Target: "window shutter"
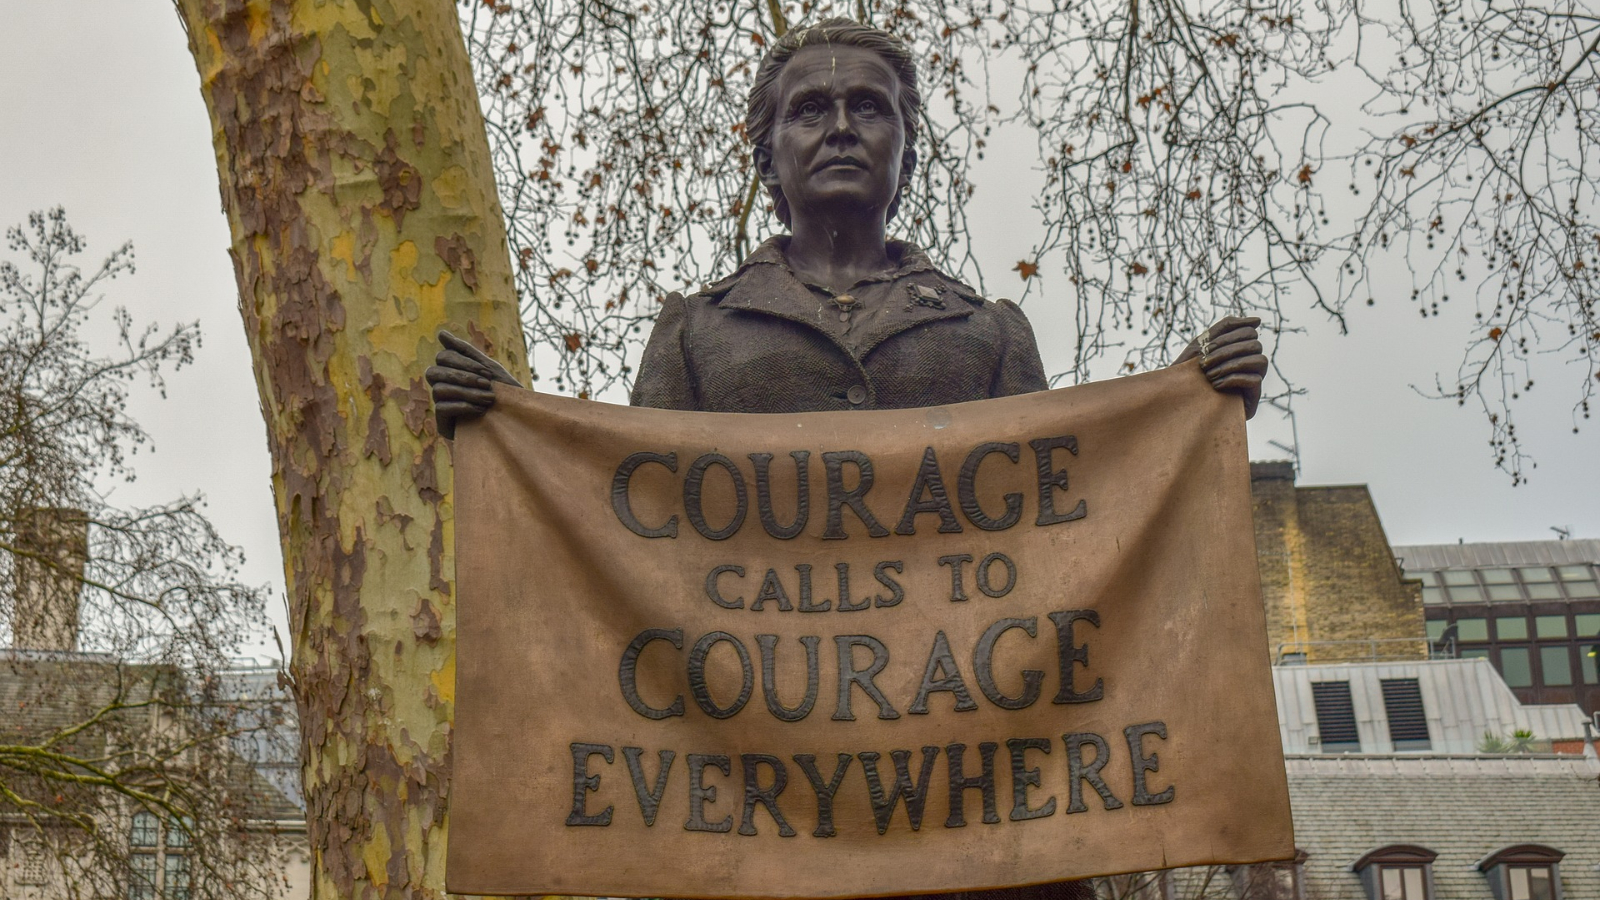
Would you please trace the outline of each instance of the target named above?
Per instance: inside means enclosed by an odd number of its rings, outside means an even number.
[[[1418,679],[1382,679],[1380,683],[1389,725],[1389,733],[1395,749],[1399,751],[1415,751],[1432,749]]]
[[[1315,682],[1311,684],[1323,752],[1359,752],[1361,748],[1348,681],[1331,682]]]

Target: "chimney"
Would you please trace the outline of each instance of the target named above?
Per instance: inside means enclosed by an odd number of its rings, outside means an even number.
[[[1287,460],[1275,460],[1273,461],[1251,461],[1250,468],[1252,483],[1271,481],[1287,481],[1292,485],[1295,480],[1295,469],[1293,461]]]
[[[88,517],[83,511],[69,508],[41,508],[27,513],[18,521],[15,536],[13,647],[20,650],[71,651],[76,650],[79,628],[79,601],[87,558]]]

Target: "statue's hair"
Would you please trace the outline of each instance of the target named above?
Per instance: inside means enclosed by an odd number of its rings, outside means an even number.
[[[789,31],[773,45],[762,60],[747,99],[746,136],[754,146],[771,153],[771,137],[778,114],[777,83],[783,68],[800,49],[812,45],[852,46],[877,53],[897,75],[899,86],[896,108],[904,129],[905,147],[902,163],[902,181],[909,179],[916,162],[914,143],[917,136],[922,103],[918,86],[915,60],[906,44],[898,37],[886,31],[845,18],[828,18],[810,26]],[[769,187],[778,219],[787,227],[790,223],[789,205],[780,187]],[[887,217],[892,220],[898,209],[901,199],[899,185],[887,211]]]

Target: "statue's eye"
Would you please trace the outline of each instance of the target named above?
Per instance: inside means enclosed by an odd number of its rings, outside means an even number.
[[[823,110],[820,104],[813,100],[803,102],[794,110],[797,117],[808,118],[820,116]]]
[[[859,114],[868,115],[875,115],[879,114],[880,110],[879,104],[873,100],[868,99],[859,101],[856,105],[856,109]]]

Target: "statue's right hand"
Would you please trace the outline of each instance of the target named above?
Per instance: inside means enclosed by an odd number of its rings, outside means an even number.
[[[468,342],[443,329],[437,336],[443,349],[436,356],[435,365],[426,369],[425,378],[431,389],[439,434],[448,439],[453,439],[457,422],[462,419],[480,417],[495,404],[492,384],[496,382],[520,386],[504,367]]]

